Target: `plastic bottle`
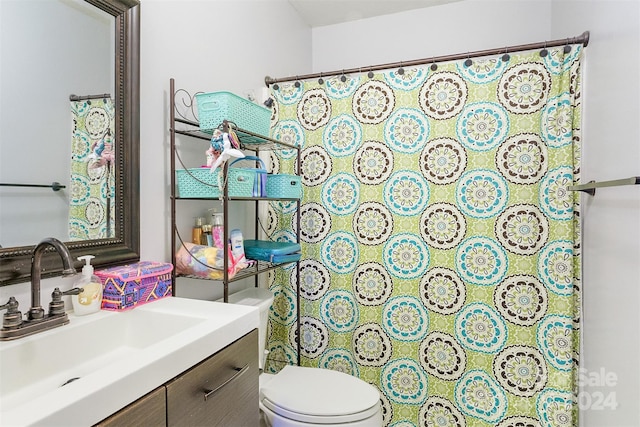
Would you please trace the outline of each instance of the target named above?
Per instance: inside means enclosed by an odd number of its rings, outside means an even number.
[[[238,262],[244,259],[245,256],[243,240],[243,236],[241,230],[235,229],[230,232],[230,242],[232,255],[235,262]]]
[[[203,234],[202,226],[204,222],[204,218],[200,217],[199,217],[197,218],[196,219],[195,224],[192,230],[192,243],[199,245],[202,243],[202,232]]]
[[[204,245],[209,246],[213,246],[212,235],[212,225],[210,224],[203,224],[202,227],[202,235],[201,244]]]
[[[212,217],[211,222],[212,228],[211,235],[212,233],[213,246],[214,246],[222,250],[225,245],[223,244],[224,226],[224,221],[223,214],[216,211],[216,209],[209,209],[212,213]]]
[[[82,269],[82,276],[74,282],[74,287],[82,288],[83,292],[71,296],[74,312],[77,315],[83,315],[97,312],[101,309],[103,289],[101,281],[94,273],[94,269],[89,261],[95,257],[91,255],[78,257],[78,260],[87,262]]]

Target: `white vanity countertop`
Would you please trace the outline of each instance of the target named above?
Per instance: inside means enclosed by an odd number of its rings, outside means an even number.
[[[0,425],[7,427],[36,425],[53,426],[86,426],[95,424],[158,387],[259,326],[258,308],[224,303],[172,297],[158,300],[125,312],[102,311],[84,316],[69,315],[70,324],[13,341],[0,342],[0,355],[2,366],[0,379]],[[88,359],[95,359],[95,363],[80,373],[83,364],[75,360],[86,352]],[[39,368],[45,373],[40,375],[51,379],[47,381],[27,376]],[[63,379],[81,377],[61,388]],[[35,357],[43,360],[24,361],[25,357]],[[106,350],[99,351],[90,351],[102,345]],[[71,359],[75,361],[67,367],[64,362]],[[32,381],[30,389],[22,383]],[[109,347],[111,340],[115,348]]]

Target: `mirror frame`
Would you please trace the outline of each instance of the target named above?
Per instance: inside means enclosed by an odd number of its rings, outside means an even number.
[[[140,21],[138,0],[84,0],[115,17],[115,137],[116,152],[122,154],[117,157],[115,196],[116,237],[107,239],[65,242],[73,257],[89,254],[94,255],[93,266],[102,268],[139,261],[140,234],[139,223],[139,184],[140,94]],[[31,274],[32,254],[38,241],[31,246],[0,248],[0,286],[29,281]],[[62,267],[60,256],[49,249],[42,258],[42,278],[61,275]],[[78,267],[83,263],[76,261],[74,265]]]

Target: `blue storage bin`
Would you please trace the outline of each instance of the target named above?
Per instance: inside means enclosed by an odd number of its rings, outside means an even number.
[[[200,93],[195,96],[197,105],[199,125],[202,131],[209,131],[216,128],[226,120],[233,122],[240,128],[263,136],[268,136],[270,128],[271,110],[270,110],[232,93],[223,91],[221,92]]]
[[[300,176],[287,174],[271,174],[267,176],[266,192],[268,198],[289,198],[300,199],[302,196],[302,189]]]

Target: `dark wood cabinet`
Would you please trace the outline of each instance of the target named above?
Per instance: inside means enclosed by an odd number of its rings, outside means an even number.
[[[168,426],[259,426],[258,384],[257,341],[257,331],[254,331],[219,352],[166,384],[167,396],[167,418]]]
[[[166,426],[166,394],[165,387],[161,386],[150,393],[141,398],[109,417],[96,425],[98,427],[144,426]]]

